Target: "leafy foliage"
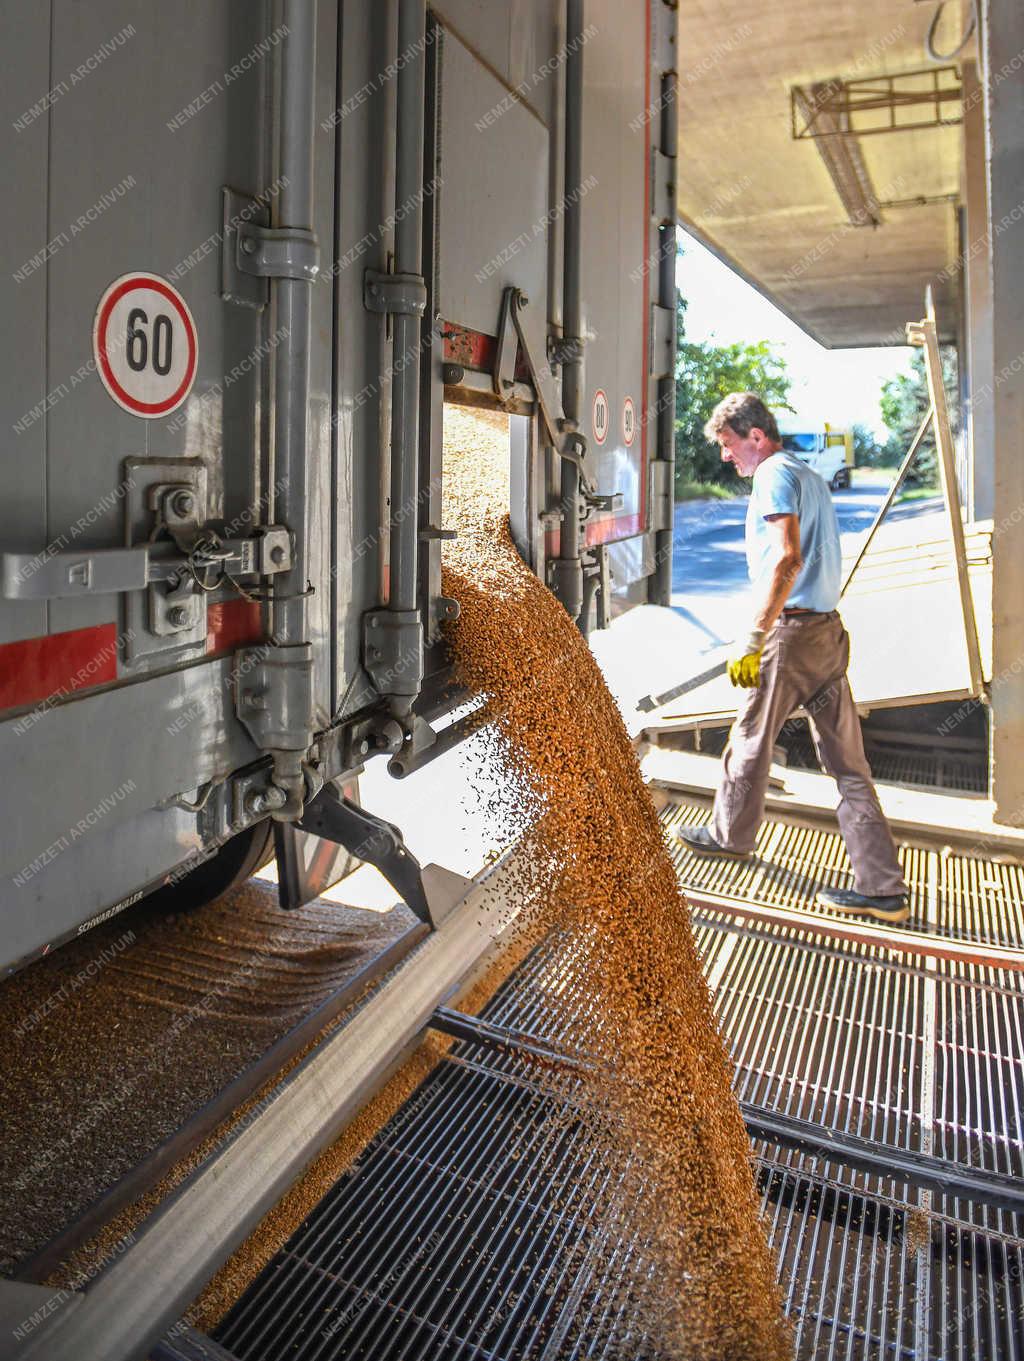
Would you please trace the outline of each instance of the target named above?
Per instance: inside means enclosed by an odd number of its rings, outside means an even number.
[[[878,466],[881,450],[874,433],[870,427],[860,423],[856,423],[852,426],[855,466],[862,467]]]
[[[736,483],[736,472],[728,465],[722,464],[717,445],[708,443],[703,434],[703,427],[716,404],[731,391],[756,391],[773,410],[793,410],[788,401],[791,382],[783,359],[772,352],[768,342],[738,343],[722,346],[685,340],[685,300],[677,294],[677,342],[675,440],[675,476],[677,491],[692,482]]]
[[[912,355],[909,373],[900,375],[884,383],[880,402],[883,419],[890,433],[879,460],[882,466],[898,466],[906,454],[929,405],[929,400],[924,353],[920,349]],[[959,430],[959,413],[957,367],[954,347],[944,347],[941,354],[943,375],[952,429],[955,437]],[[933,435],[929,429],[916,458],[912,471],[915,480],[927,486],[937,485],[939,480],[936,448]]]

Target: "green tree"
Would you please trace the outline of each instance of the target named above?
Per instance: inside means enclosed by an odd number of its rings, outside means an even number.
[[[677,492],[687,482],[697,481],[730,483],[735,481],[736,475],[732,468],[721,463],[718,446],[705,440],[703,428],[715,405],[731,391],[755,391],[774,409],[793,410],[788,401],[791,384],[784,359],[772,353],[768,342],[738,343],[724,346],[690,342],[685,339],[685,299],[677,295],[677,339],[675,445],[675,476]]]
[[[866,467],[877,465],[881,452],[878,442],[872,430],[864,424],[855,423],[852,427],[855,466]]]
[[[929,399],[924,354],[920,349],[913,353],[910,362],[910,371],[886,382],[883,387],[880,403],[883,419],[890,434],[879,461],[884,466],[898,466],[906,454],[929,406]],[[954,347],[948,346],[941,350],[943,378],[953,435],[959,432],[959,414],[957,364]],[[926,485],[939,485],[936,445],[930,428],[915,459],[912,471],[916,479]]]

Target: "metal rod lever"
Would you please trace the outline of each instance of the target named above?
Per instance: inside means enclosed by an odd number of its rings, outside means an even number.
[[[503,315],[507,307],[516,332],[522,354],[528,368],[548,441],[559,455],[577,468],[581,485],[588,492],[596,492],[596,486],[584,466],[586,440],[578,431],[576,422],[565,415],[549,366],[534,355],[522,321],[522,312],[529,302],[518,289],[510,286],[505,291],[503,298]]]
[[[657,695],[646,695],[637,702],[637,710],[641,712],[649,712],[725,674],[727,665],[725,661],[721,661],[704,671]]]
[[[600,1066],[597,1061],[585,1056],[572,1055],[540,1038],[493,1025],[485,1020],[444,1007],[438,1007],[431,1018],[430,1027],[457,1039],[527,1054],[547,1064],[579,1071],[596,1071]]]
[[[926,317],[917,325],[908,326],[908,337],[912,343],[923,343],[940,473],[961,608],[963,635],[966,649],[972,694],[979,697],[986,692],[973,595],[969,575],[954,448],[943,378],[933,294],[930,284],[926,291]]]

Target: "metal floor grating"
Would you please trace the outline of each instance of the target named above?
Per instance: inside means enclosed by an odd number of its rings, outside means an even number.
[[[701,914],[695,929],[721,1022],[734,1056],[738,1096],[848,1132],[1019,1178],[1024,1177],[1024,981],[1021,974],[941,961],[912,966],[876,948],[822,942],[810,933],[767,927],[741,932],[718,914]],[[1024,1358],[1024,1216],[1014,1216],[757,1143],[769,1228],[791,1312],[798,1320],[800,1357]],[[915,928],[989,943],[1020,945],[1024,915],[1021,867],[904,846],[900,853],[911,889]],[[838,834],[765,823],[757,862],[734,863],[728,891],[706,882],[709,871],[722,869],[679,848],[675,853],[682,884],[805,909],[811,885],[851,883],[851,870]],[[707,821],[708,810],[692,804],[667,810],[665,825]],[[829,1224],[819,1218],[823,1201],[834,1206]]]
[[[898,853],[909,887],[910,923],[915,930],[978,943],[1024,949],[1024,864],[1004,863],[986,857],[901,845]],[[697,856],[673,841],[669,844],[684,888],[746,898],[779,907],[798,908],[812,917],[833,915],[813,905],[813,892],[820,887],[853,888],[853,872],[840,834],[826,829],[787,825],[768,819],[762,824],[752,859],[720,861]],[[707,824],[710,809],[699,803],[673,803],[662,816],[668,833],[681,824]]]
[[[656,1342],[632,1333],[644,1285],[644,1245],[602,1239],[593,1207],[615,1196],[614,1175],[574,1114],[574,1078],[555,1094],[535,1087],[529,1066],[514,1055],[462,1041],[381,1132],[224,1320],[216,1339],[242,1361],[355,1357],[505,1359],[572,1357],[657,1358]],[[732,1049],[740,1098],[866,1138],[1017,1177],[1024,1177],[1024,982],[1021,975],[933,961],[909,965],[881,950],[767,925],[745,930],[720,915],[701,913],[694,927],[722,1027]],[[765,1219],[801,1358],[1024,1361],[1024,1218],[851,1169],[838,1163],[757,1140],[752,1146]],[[684,885],[806,907],[809,884],[849,882],[841,841],[833,834],[765,824],[758,863],[717,864],[676,852]],[[921,925],[1016,944],[1021,926],[1012,897],[1017,868],[905,848]],[[581,1019],[565,1015],[566,943],[551,939],[514,972],[482,1012],[488,1021],[556,1043]],[[706,819],[706,809],[676,806],[664,815],[666,823]]]
[[[636,1301],[644,1290],[643,1257],[636,1244],[604,1241],[595,1227],[594,1205],[615,1199],[615,1175],[593,1144],[571,1103],[539,1090],[517,1064],[464,1041],[443,1061],[330,1192],[219,1327],[215,1340],[243,1361],[258,1358],[463,1358],[470,1360],[600,1356],[658,1358],[657,1349],[635,1332]]]

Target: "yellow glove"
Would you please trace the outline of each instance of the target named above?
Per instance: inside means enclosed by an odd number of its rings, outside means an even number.
[[[745,642],[738,646],[737,650],[727,663],[727,673],[732,684],[744,688],[758,688],[760,683],[760,663],[764,640],[764,631],[753,630]]]

